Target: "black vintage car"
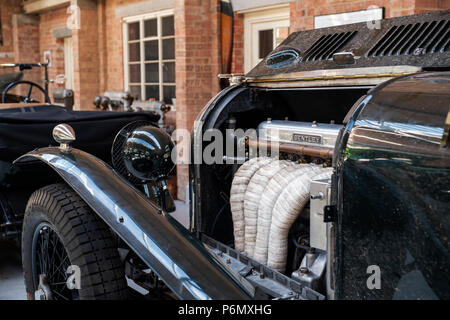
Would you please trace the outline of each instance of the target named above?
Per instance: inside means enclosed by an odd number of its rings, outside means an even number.
[[[2,104],[15,103],[39,103],[40,100],[35,100],[32,95],[32,92],[42,100],[41,103],[50,103],[49,90],[48,90],[50,81],[48,74],[48,64],[42,63],[5,63],[0,65],[0,69],[2,70],[2,74],[0,74],[0,98]],[[38,83],[24,79],[25,75],[24,71],[32,70],[33,69],[42,69],[44,74],[43,87]],[[14,93],[14,90],[19,88],[27,88],[25,96]]]
[[[450,299],[449,215],[450,209],[450,93],[449,10],[381,21],[379,29],[370,28],[364,23],[293,33],[247,75],[230,77],[231,85],[211,100],[199,116],[192,133],[190,176],[191,225],[188,231],[167,213],[164,200],[169,197],[164,181],[172,166],[170,158],[174,143],[151,123],[139,122],[124,126],[114,141],[110,158],[101,160],[84,147],[77,148],[79,128],[61,124],[54,129],[54,135],[60,146],[46,147],[26,153],[11,164],[12,159],[20,155],[2,150],[4,172],[2,207],[6,218],[12,207],[17,218],[23,215],[22,248],[26,287],[30,298],[57,299],[114,299],[127,297],[125,274],[153,295],[190,299]],[[224,136],[233,147],[210,148],[214,133]],[[77,266],[81,276],[81,287],[70,275]],[[203,157],[210,149],[215,161],[204,161]],[[84,142],[94,144],[101,140],[96,137]],[[10,132],[17,132],[14,124],[10,124]],[[27,187],[14,188],[25,181]]]

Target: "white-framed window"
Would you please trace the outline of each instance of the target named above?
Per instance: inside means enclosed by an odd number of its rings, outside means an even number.
[[[290,13],[289,6],[284,6],[270,9],[258,10],[251,12],[246,11],[244,14],[244,70],[246,73],[259,63],[262,59],[276,47],[289,35],[290,19]]]
[[[173,104],[173,99],[175,99],[175,49],[174,16],[173,9],[158,12],[129,17],[123,19],[124,58],[124,80],[125,89],[140,100],[149,100],[153,99],[163,101],[167,104]]]

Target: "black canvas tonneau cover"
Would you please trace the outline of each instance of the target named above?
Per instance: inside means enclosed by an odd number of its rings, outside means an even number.
[[[393,66],[413,66],[425,68],[450,68],[450,10],[434,12],[382,20],[377,22],[366,22],[297,32],[293,33],[246,75],[247,79],[254,79],[278,76],[279,79],[282,74],[316,70],[384,67]],[[353,54],[354,59],[346,59],[346,55],[341,61],[333,62],[333,55],[344,52]]]
[[[0,110],[0,161],[11,162],[20,156],[36,148],[52,145],[57,145],[52,136],[52,130],[57,124],[66,123],[72,126],[76,135],[76,140],[72,146],[90,153],[106,161],[110,160],[110,150],[113,140],[120,129],[128,123],[140,120],[155,122],[159,121],[159,115],[153,112],[113,112],[91,111],[71,111],[55,105],[42,106]]]

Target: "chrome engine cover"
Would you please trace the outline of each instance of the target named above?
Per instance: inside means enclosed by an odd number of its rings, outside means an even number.
[[[336,124],[330,124],[292,121],[284,120],[269,120],[261,123],[258,127],[258,136],[260,140],[274,141],[276,142],[302,145],[319,146],[323,147],[334,148],[337,137],[342,127],[344,126]]]

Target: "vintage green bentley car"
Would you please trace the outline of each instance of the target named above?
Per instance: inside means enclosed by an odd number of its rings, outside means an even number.
[[[30,138],[43,132],[34,120],[27,127],[31,131],[19,142],[21,120],[0,115],[0,233],[21,232],[25,283],[30,299],[123,299],[136,292],[127,287],[126,277],[147,291],[150,297],[190,299],[313,299],[450,299],[450,215],[450,60],[449,41],[450,11],[383,20],[377,30],[364,23],[293,33],[245,76],[230,75],[230,85],[211,100],[198,117],[191,136],[190,173],[190,225],[187,230],[168,213],[169,195],[165,180],[173,165],[174,143],[149,119],[141,119],[98,136],[99,130],[80,140],[86,129],[76,119],[70,123],[62,118],[52,122],[53,136],[60,146],[51,146],[49,128],[44,131],[49,140],[39,145]]]

